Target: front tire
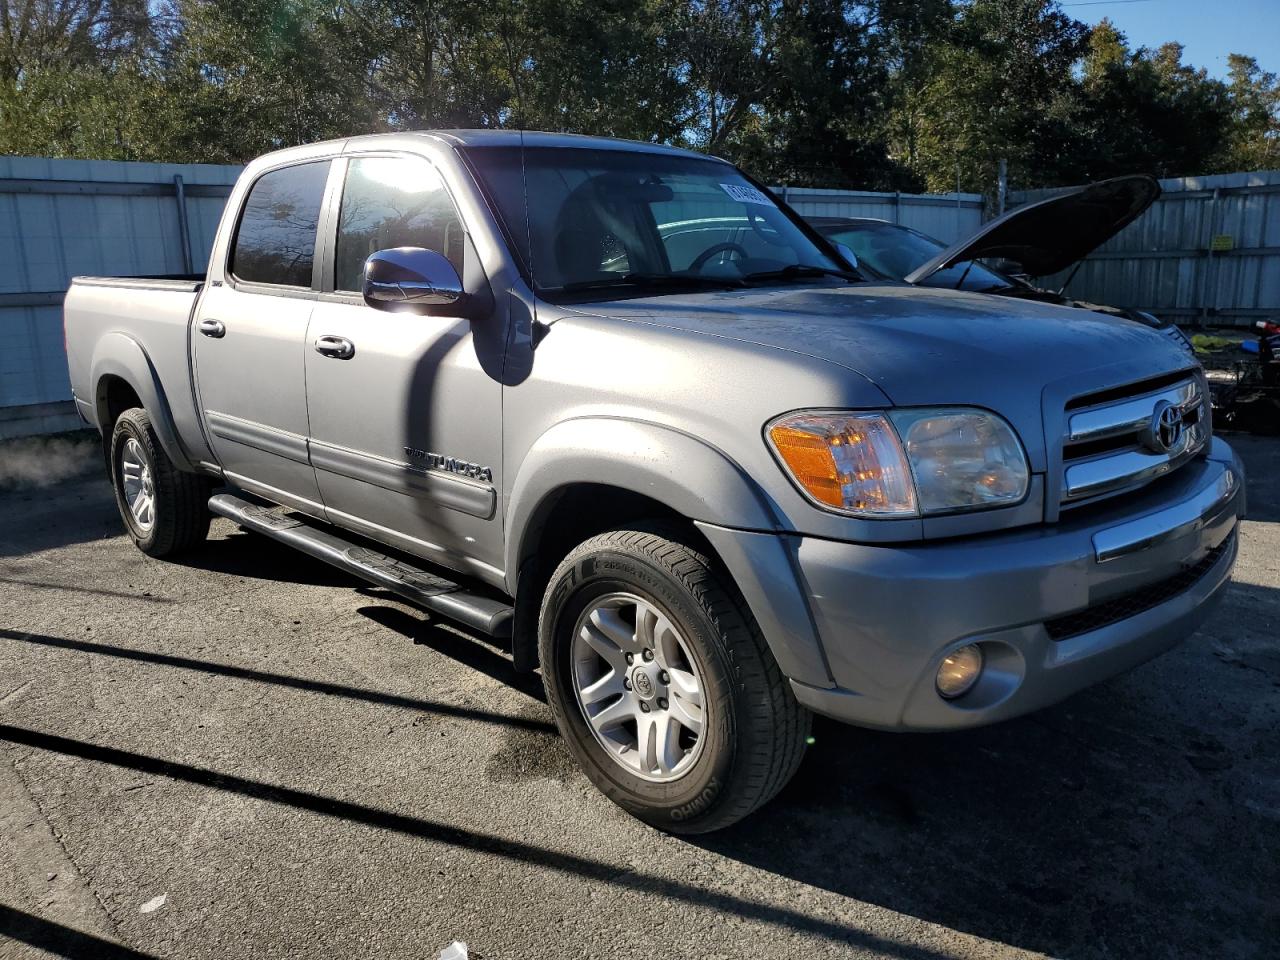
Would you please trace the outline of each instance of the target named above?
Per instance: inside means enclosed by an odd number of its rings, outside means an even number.
[[[665,831],[693,834],[720,829],[740,820],[771,799],[789,780],[801,762],[811,717],[795,700],[748,608],[726,572],[677,525],[647,524],[595,536],[572,551],[553,574],[543,601],[539,624],[539,648],[545,688],[556,723],[588,777],[609,798],[635,816]]]
[[[118,508],[127,530],[138,548],[151,557],[166,557],[190,550],[206,539],[211,519],[207,504],[213,486],[208,478],[179,470],[172,462],[160,444],[147,413],[143,408],[131,408],[120,415],[113,428],[109,452],[111,475]]]

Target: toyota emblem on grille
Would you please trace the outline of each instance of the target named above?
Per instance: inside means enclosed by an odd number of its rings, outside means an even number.
[[[1146,445],[1155,452],[1166,453],[1172,450],[1182,438],[1184,423],[1182,411],[1168,401],[1162,400],[1156,404],[1145,438]]]

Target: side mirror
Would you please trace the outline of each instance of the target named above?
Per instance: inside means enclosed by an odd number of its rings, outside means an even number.
[[[859,265],[857,256],[851,248],[845,244],[841,243],[834,243],[834,247],[837,253],[852,267],[856,269]]]
[[[462,282],[452,263],[442,253],[418,247],[400,247],[378,251],[368,257],[364,266],[363,299],[367,305],[380,310],[395,311],[418,307],[456,306],[465,296]]]

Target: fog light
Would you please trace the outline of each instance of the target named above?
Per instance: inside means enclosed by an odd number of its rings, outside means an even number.
[[[946,699],[954,699],[960,697],[971,689],[980,675],[983,667],[983,654],[977,645],[966,645],[955,650],[945,658],[939,668],[936,680],[936,686],[939,694]]]

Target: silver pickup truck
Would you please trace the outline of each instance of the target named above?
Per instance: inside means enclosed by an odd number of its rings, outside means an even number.
[[[813,712],[883,730],[946,730],[991,723],[1039,708],[1160,654],[1192,632],[1229,579],[1244,500],[1241,462],[1212,432],[1203,372],[1177,341],[1125,318],[969,292],[864,279],[851,251],[831,244],[747,175],[723,161],[663,146],[527,132],[481,131],[364,136],[281,151],[251,163],[230,196],[205,278],[76,278],[64,308],[71,380],[81,416],[100,431],[122,518],[137,546],[154,557],[199,548],[213,513],[333,564],[474,631],[509,639],[517,669],[541,669],[549,706],[572,751],[596,786],[631,813],[668,831],[701,832],[731,824],[774,796],[802,761]]]

